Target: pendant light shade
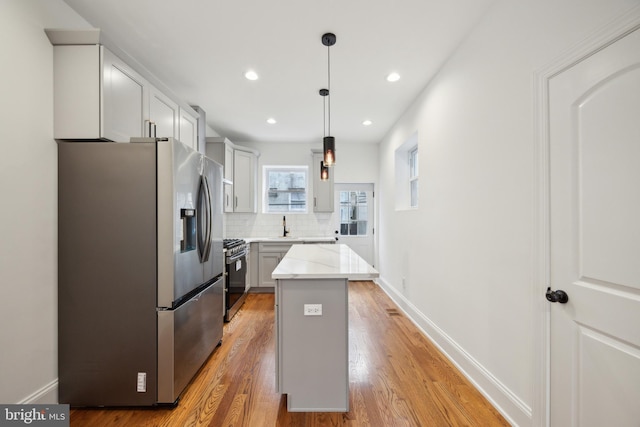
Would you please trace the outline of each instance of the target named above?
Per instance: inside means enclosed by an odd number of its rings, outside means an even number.
[[[329,170],[327,166],[325,166],[324,161],[320,161],[320,179],[323,181],[327,181],[329,178]]]
[[[327,167],[333,166],[335,162],[335,138],[332,136],[324,136],[323,141],[324,165]]]
[[[330,66],[330,47],[336,43],[336,36],[332,33],[325,33],[321,39],[324,46],[327,46],[328,82],[328,88],[324,95],[321,90],[321,96],[327,96],[328,102],[328,110],[327,114],[328,118],[328,130],[323,139],[324,167],[330,167],[335,164],[335,138],[331,134],[331,130],[330,126],[331,120],[331,94],[330,85],[331,81]]]

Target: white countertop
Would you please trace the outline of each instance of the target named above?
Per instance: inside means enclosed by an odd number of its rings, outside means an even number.
[[[247,243],[262,242],[290,243],[295,244],[295,243],[314,242],[326,242],[328,243],[333,241],[336,239],[333,237],[308,237],[290,236],[284,237],[280,236],[278,237],[259,237],[243,238]]]
[[[305,279],[344,278],[351,280],[365,280],[380,277],[378,272],[345,244],[316,244],[312,245],[293,245],[272,273],[272,279],[294,279],[298,278]]]

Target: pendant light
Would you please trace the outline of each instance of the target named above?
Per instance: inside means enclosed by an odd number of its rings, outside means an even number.
[[[329,169],[328,167],[324,165],[324,161],[322,159],[320,162],[320,177],[321,181],[327,181],[329,178]]]
[[[332,33],[325,33],[322,37],[322,45],[327,46],[328,70],[328,87],[327,91],[328,99],[328,135],[323,137],[324,166],[327,167],[333,166],[335,162],[335,138],[331,134],[330,124],[331,120],[331,113],[330,109],[331,105],[330,98],[331,98],[330,89],[330,46],[333,46],[336,42],[336,36]]]
[[[327,123],[326,118],[326,99],[329,93],[329,90],[324,88],[319,90],[319,94],[323,97],[323,137],[326,138]],[[329,179],[329,168],[325,165],[324,158],[320,162],[320,180],[325,181]]]

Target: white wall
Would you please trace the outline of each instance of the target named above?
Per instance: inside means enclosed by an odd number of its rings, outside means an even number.
[[[49,27],[86,28],[88,24],[60,0],[1,0],[0,5],[0,48],[2,63],[0,71],[0,138],[3,153],[0,157],[0,193],[3,197],[0,212],[0,280],[2,307],[0,312],[0,403],[37,402],[56,403],[57,362],[57,147],[53,137],[53,49],[43,30]]]
[[[262,166],[267,165],[307,165],[309,169],[309,188],[312,193],[312,149],[321,149],[321,142],[315,145],[303,143],[284,143],[268,144],[252,142],[233,142],[237,145],[252,148],[260,152],[258,163],[258,213],[254,214],[238,213],[229,213],[225,215],[226,236],[247,238],[252,237],[275,237],[282,234],[282,214],[262,214],[262,180],[263,176]],[[377,175],[377,145],[369,144],[350,145],[337,145],[337,163],[329,172],[335,173],[334,182],[357,183],[375,183]],[[336,213],[313,213],[311,206],[308,214],[286,214],[287,226],[293,236],[316,237],[333,237],[337,224],[337,218]]]
[[[380,204],[379,239],[381,284],[471,377],[516,425],[539,425],[544,420],[537,397],[536,382],[543,373],[534,370],[534,298],[545,298],[534,294],[534,245],[535,183],[534,73],[638,2],[630,0],[525,0],[516,2],[500,0],[462,44],[380,144]],[[394,150],[418,131],[420,161],[419,210],[397,212],[394,207],[395,172]]]

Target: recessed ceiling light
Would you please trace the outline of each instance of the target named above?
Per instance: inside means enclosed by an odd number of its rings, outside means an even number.
[[[255,71],[251,70],[250,70],[245,73],[245,77],[249,80],[251,80],[253,81],[258,79],[258,75]]]
[[[268,124],[275,124],[278,122],[273,118],[268,118],[267,121]]]
[[[390,82],[395,82],[399,80],[400,79],[400,75],[398,73],[394,72],[393,72],[389,74],[386,79]]]
[[[365,120],[361,123],[365,126],[370,126],[372,123],[372,121],[370,120]]]

